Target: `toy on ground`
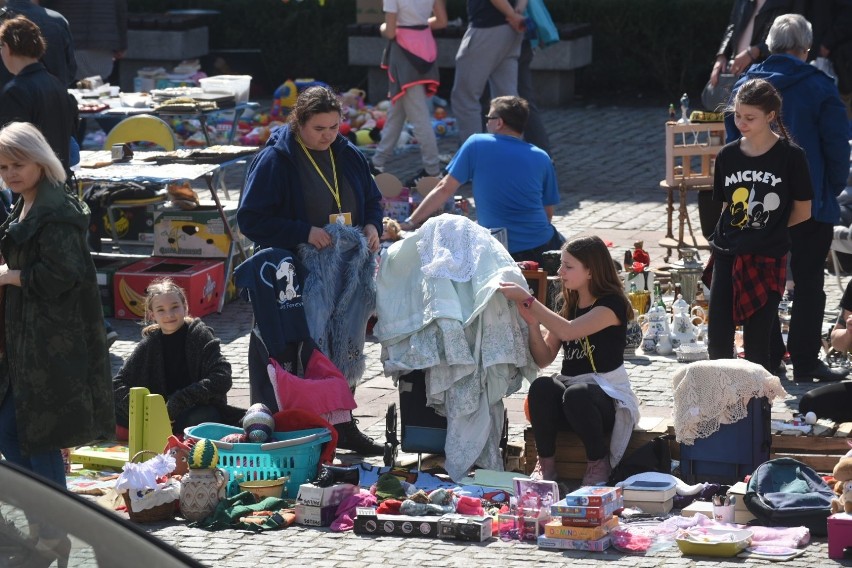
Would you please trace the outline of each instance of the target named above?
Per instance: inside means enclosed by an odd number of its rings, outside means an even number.
[[[831,504],[831,509],[832,513],[842,512],[847,513],[852,513],[852,450],[842,457],[834,468],[833,475],[836,481],[834,486],[834,490],[838,497],[833,498]]]

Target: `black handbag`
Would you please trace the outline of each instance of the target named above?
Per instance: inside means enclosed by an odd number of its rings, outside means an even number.
[[[647,472],[655,472],[671,474],[671,457],[670,442],[676,438],[672,433],[658,436],[639,447],[629,454],[625,456],[613,470],[610,476],[608,485],[612,486],[634,475]]]

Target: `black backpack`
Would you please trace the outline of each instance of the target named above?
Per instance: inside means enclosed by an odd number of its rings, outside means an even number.
[[[761,464],[753,473],[748,483],[744,500],[748,510],[758,518],[753,524],[791,527],[806,526],[814,536],[825,536],[827,532],[827,519],[831,512],[831,502],[835,494],[825,481],[811,468],[805,464],[791,458],[777,458]]]

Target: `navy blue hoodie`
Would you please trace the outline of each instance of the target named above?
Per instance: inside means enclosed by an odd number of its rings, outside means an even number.
[[[241,232],[262,248],[270,247],[282,249],[295,250],[299,244],[307,243],[311,225],[306,221],[305,202],[293,153],[299,147],[296,138],[286,125],[273,132],[264,148],[257,155],[249,167],[237,217]],[[359,209],[357,216],[365,224],[374,224],[380,237],[383,231],[381,195],[370,172],[367,160],[355,146],[345,138],[339,135],[331,145],[339,172],[343,174],[351,185]]]
[[[813,185],[812,216],[814,220],[834,225],[840,221],[840,212],[837,197],[845,188],[850,166],[850,147],[847,137],[849,128],[845,107],[839,96],[838,89],[830,78],[815,67],[787,54],[773,54],[762,63],[754,65],[735,84],[731,100],[743,83],[750,78],[762,78],[773,84],[782,96],[782,121],[793,141],[805,151]],[[733,113],[725,116],[727,143],[737,139],[741,136],[734,123]]]

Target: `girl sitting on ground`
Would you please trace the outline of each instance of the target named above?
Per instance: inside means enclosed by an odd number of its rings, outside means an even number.
[[[606,246],[599,237],[578,237],[563,245],[559,271],[564,301],[557,314],[538,301],[523,287],[513,283],[501,283],[501,292],[509,299],[518,303],[520,315],[529,326],[529,347],[535,363],[542,369],[550,365],[562,348],[563,356],[561,374],[539,377],[530,386],[528,397],[529,418],[533,429],[538,455],[538,462],[532,478],[557,480],[556,440],[559,429],[576,431],[584,446],[588,463],[582,483],[588,485],[606,484],[612,470],[622,458],[639,415],[639,402],[632,390],[623,362],[627,324],[633,317],[633,312]],[[609,446],[605,440],[610,435]]]
[[[232,385],[231,366],[221,352],[220,343],[212,329],[199,319],[189,317],[185,291],[168,278],[154,280],[148,287],[145,305],[146,321],[151,323],[142,330],[142,339],[128,358],[113,380],[117,433],[120,439],[126,438],[129,418],[129,392],[131,387],[145,387],[153,394],[160,394],[164,397],[174,433],[180,435],[186,427],[197,425],[203,422],[213,422],[237,425],[246,411],[227,406],[227,394]]]

